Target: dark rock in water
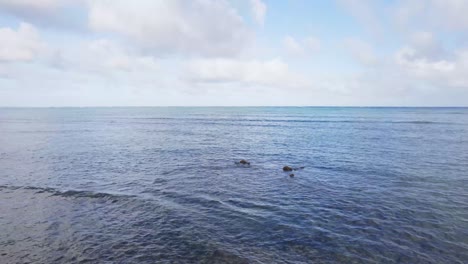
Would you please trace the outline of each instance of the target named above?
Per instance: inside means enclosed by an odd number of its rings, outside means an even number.
[[[291,178],[295,176],[294,174],[291,174],[289,175]]]
[[[246,165],[251,165],[249,164],[251,163],[246,160],[243,159],[239,161],[239,164]]]

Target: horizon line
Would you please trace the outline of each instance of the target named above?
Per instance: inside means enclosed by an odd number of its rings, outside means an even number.
[[[384,105],[365,105],[361,106],[355,105],[315,105],[248,105],[244,106],[238,105],[228,105],[224,106],[220,105],[179,105],[157,106],[158,105],[150,106],[126,106],[122,105],[108,106],[95,106],[89,105],[91,106],[0,106],[0,108],[228,108],[267,108],[274,107],[278,108],[282,107],[287,108],[468,108],[468,104],[467,106],[420,106],[416,105],[412,106]]]

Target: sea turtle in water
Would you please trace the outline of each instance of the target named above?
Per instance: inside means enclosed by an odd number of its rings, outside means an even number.
[[[241,160],[237,163],[244,165],[250,165],[250,162],[246,160],[243,159]]]
[[[303,169],[306,167],[301,167],[295,168],[288,166],[284,166],[283,169],[283,171],[287,172],[299,170]]]

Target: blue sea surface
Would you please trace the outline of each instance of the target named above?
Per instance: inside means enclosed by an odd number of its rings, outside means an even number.
[[[468,263],[468,108],[354,108],[326,107],[218,107],[208,108],[172,107],[136,108],[0,108],[0,263]],[[294,177],[281,170],[286,165],[305,168],[294,172]],[[251,162],[250,166],[236,164],[242,158]]]

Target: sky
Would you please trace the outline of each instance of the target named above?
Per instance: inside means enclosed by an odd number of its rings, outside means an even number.
[[[67,106],[468,106],[468,0],[335,0],[326,1],[294,0],[100,0],[0,0],[0,106],[54,107]]]

